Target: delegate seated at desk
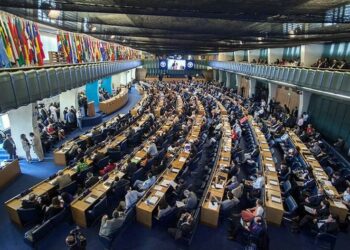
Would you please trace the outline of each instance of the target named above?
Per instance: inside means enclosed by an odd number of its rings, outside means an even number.
[[[87,163],[85,162],[84,158],[81,158],[79,162],[76,167],[77,173],[79,173],[85,170],[89,167]]]
[[[140,197],[141,198],[144,195],[145,191],[141,192],[135,191],[137,190],[132,190],[131,187],[130,187],[125,196],[125,208],[127,212],[131,207],[132,207],[136,205],[136,203]]]
[[[72,182],[71,178],[69,174],[64,174],[63,170],[59,170],[58,172],[58,176],[56,178],[52,183],[54,185],[58,185],[59,189],[61,189],[66,186],[70,184]]]
[[[123,208],[115,209],[112,214],[112,218],[110,218],[109,220],[108,215],[104,215],[101,220],[101,223],[99,232],[99,236],[104,237],[108,237],[112,236],[115,232],[117,232],[119,228],[121,228],[124,223],[126,217],[125,212],[125,207]]]
[[[136,188],[141,191],[148,190],[156,181],[156,177],[154,174],[152,177],[152,173],[148,173],[147,178],[148,179],[144,181],[138,180],[135,181],[133,187]]]

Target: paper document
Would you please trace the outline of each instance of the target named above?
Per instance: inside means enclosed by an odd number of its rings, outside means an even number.
[[[271,185],[278,186],[278,181],[272,180],[269,181],[269,182]]]
[[[272,201],[277,203],[281,203],[281,198],[280,198],[276,196],[272,195],[271,198]]]
[[[174,181],[170,181],[169,184],[175,189],[177,185],[178,184]]]
[[[179,162],[185,162],[186,160],[186,158],[184,157],[180,157]]]
[[[223,188],[223,184],[217,183],[215,184],[215,188],[220,189],[222,189]]]
[[[96,199],[90,196],[91,197],[86,198],[85,201],[86,202],[90,204],[94,203],[96,200]]]
[[[176,205],[178,208],[183,207],[186,205],[181,201],[176,201]]]
[[[276,171],[274,167],[270,167],[269,165],[268,170],[268,171],[272,172],[276,172]]]
[[[180,170],[176,168],[172,168],[171,171],[175,173],[178,173]]]
[[[315,214],[316,212],[316,210],[315,209],[304,205],[304,207],[305,211],[311,214]]]
[[[170,183],[170,181],[168,180],[164,180],[159,184],[164,187],[168,187]]]
[[[263,149],[263,151],[269,152],[271,150],[267,149]]]
[[[162,187],[158,185],[155,185],[154,188],[155,190],[160,191],[162,190]]]
[[[266,160],[272,161],[274,160],[270,157],[266,157]]]
[[[209,201],[209,206],[208,204],[209,209],[216,210],[217,210],[218,206],[218,203],[216,202]]]
[[[273,167],[273,165],[269,163],[264,164],[268,167]]]
[[[159,191],[158,190],[155,194],[156,196],[161,197],[165,194],[164,193]]]
[[[155,196],[151,196],[153,197],[149,197],[147,200],[147,203],[153,205],[155,205],[157,202],[159,198],[160,197]]]

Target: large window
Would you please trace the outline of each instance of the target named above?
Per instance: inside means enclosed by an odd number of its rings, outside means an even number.
[[[10,123],[9,119],[8,114],[4,114],[0,115],[0,128],[1,130],[5,130],[9,128],[10,128]]]
[[[58,51],[57,38],[55,35],[51,34],[42,34],[41,37],[43,45],[43,49],[45,54],[45,60],[48,60],[49,58],[48,52],[51,51]]]

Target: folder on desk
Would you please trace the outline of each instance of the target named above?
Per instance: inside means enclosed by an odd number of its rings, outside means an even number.
[[[269,181],[269,182],[271,185],[278,186],[278,181],[272,180]]]
[[[155,194],[155,196],[161,197],[165,194],[163,192],[159,191],[158,190]]]
[[[180,170],[176,168],[171,168],[171,171],[175,173],[178,173]]]
[[[89,197],[85,199],[85,202],[89,204],[90,204],[94,203],[97,199],[92,196],[89,196]]]
[[[186,160],[186,158],[184,157],[180,157],[179,162],[185,162]]]
[[[155,196],[151,196],[153,197],[149,197],[146,202],[149,204],[154,205],[156,204],[159,199],[159,197]]]
[[[164,180],[159,184],[164,187],[168,187],[170,183],[170,181],[168,180]]]
[[[272,201],[276,203],[281,203],[281,198],[277,196],[273,195],[272,194],[271,199]]]
[[[185,204],[181,201],[176,201],[176,207],[180,208],[185,206]]]

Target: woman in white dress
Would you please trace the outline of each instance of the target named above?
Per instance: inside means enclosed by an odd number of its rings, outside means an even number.
[[[24,150],[26,154],[26,159],[28,163],[29,161],[29,164],[32,160],[30,152],[31,144],[30,144],[28,139],[26,138],[25,134],[21,134],[21,136],[20,136],[23,149]]]

